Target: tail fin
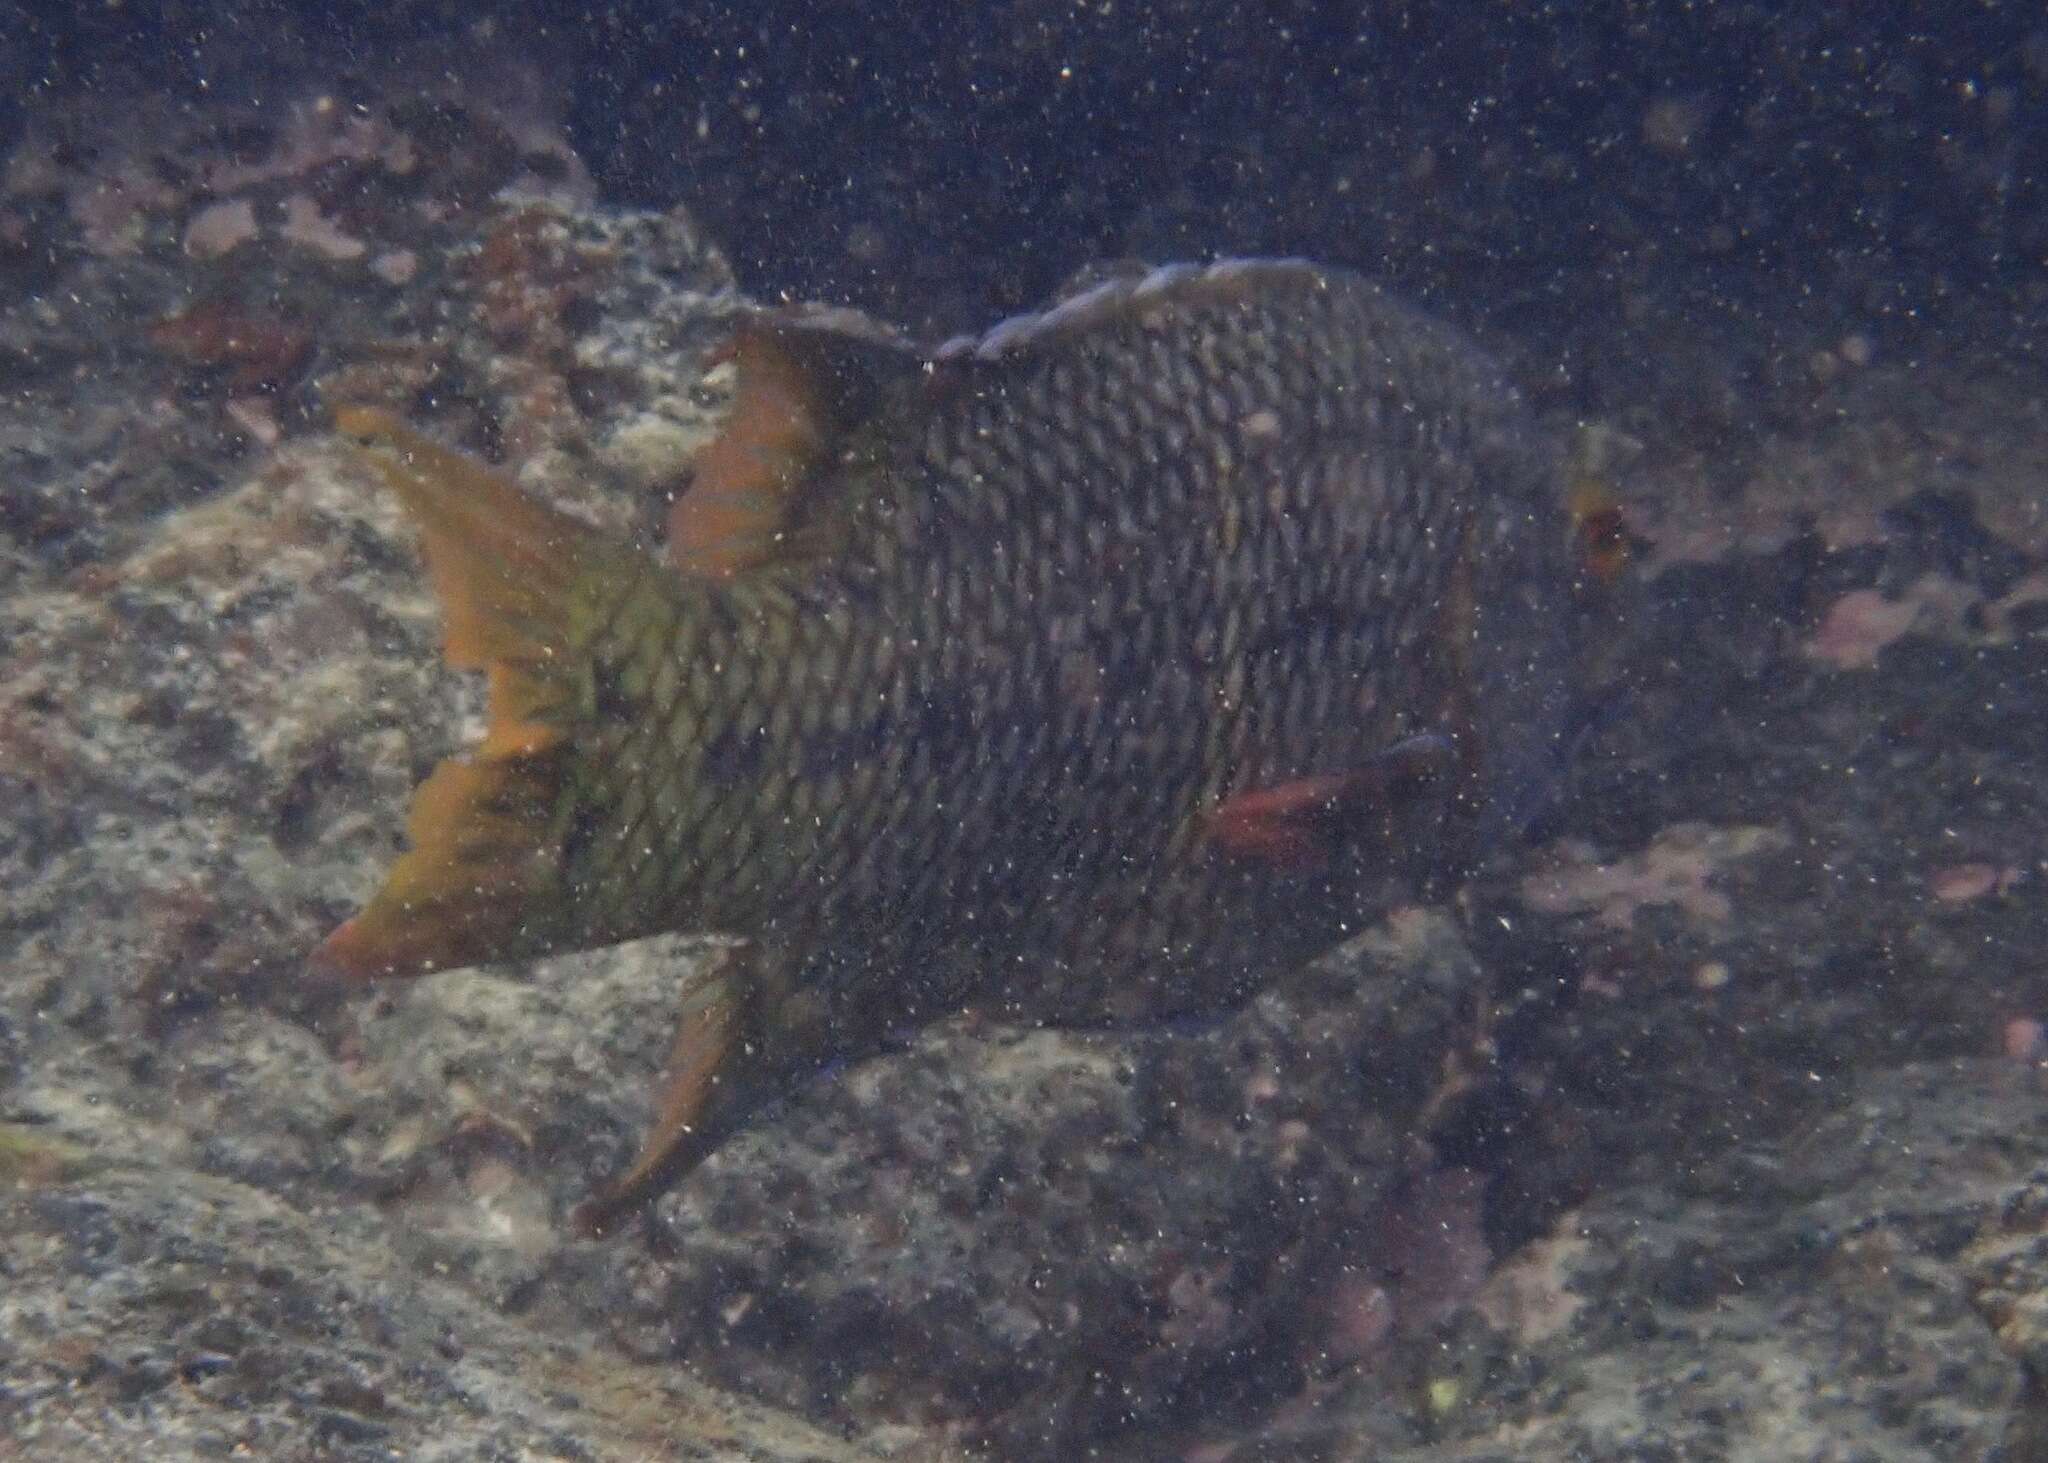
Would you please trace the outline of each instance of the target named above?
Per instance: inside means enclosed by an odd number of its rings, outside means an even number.
[[[529,497],[481,465],[408,429],[388,412],[355,406],[337,413],[337,426],[364,444],[368,458],[422,529],[426,561],[445,613],[445,652],[450,665],[488,673],[488,733],[467,759],[443,761],[415,794],[406,827],[411,844],[368,905],[326,939],[316,958],[356,978],[420,973],[549,948],[560,918],[559,884],[561,773],[568,735],[587,699],[576,642],[575,597],[596,566],[631,552],[610,543],[600,532]]]

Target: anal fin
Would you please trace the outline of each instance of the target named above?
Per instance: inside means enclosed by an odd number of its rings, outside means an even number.
[[[572,1225],[586,1236],[599,1237],[616,1229],[620,1221],[693,1169],[754,1116],[817,1074],[831,1055],[848,1055],[846,1026],[830,1022],[815,989],[803,979],[810,942],[800,937],[784,944],[748,942],[727,949],[718,969],[692,984],[659,1087],[655,1115],[631,1164],[573,1212]]]

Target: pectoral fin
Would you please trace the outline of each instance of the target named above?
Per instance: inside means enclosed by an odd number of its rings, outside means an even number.
[[[1266,861],[1278,867],[1307,870],[1322,867],[1349,826],[1374,811],[1388,809],[1415,784],[1453,766],[1455,753],[1450,738],[1434,732],[1406,738],[1357,768],[1341,773],[1306,777],[1241,791],[1220,803],[1209,813],[1205,833],[1217,846],[1234,855]]]

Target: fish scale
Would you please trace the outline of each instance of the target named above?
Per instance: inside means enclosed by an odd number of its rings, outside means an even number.
[[[748,940],[729,967],[689,994],[663,1113],[634,1167],[586,1217],[602,1224],[823,1062],[872,1050],[893,1030],[968,999],[1019,1019],[1082,1024],[1213,1011],[1363,926],[1421,874],[1483,852],[1557,773],[1570,686],[1571,532],[1552,462],[1494,369],[1463,340],[1356,277],[1297,262],[1263,260],[1123,277],[926,355],[770,313],[738,334],[739,404],[678,512],[673,570],[540,507],[375,412],[352,418],[422,522],[450,614],[450,660],[494,668],[493,731],[482,754],[415,807],[414,847],[369,908],[328,942],[335,962],[367,974],[590,946],[669,929],[720,929]],[[530,831],[461,860],[444,825],[512,784],[553,791]],[[551,565],[530,584],[505,563]]]

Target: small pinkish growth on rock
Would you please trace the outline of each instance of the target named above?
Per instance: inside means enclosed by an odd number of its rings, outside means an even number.
[[[230,399],[223,408],[227,416],[241,431],[258,444],[265,447],[275,446],[282,436],[282,430],[267,399],[261,396],[247,396]]]
[[[1346,1363],[1366,1362],[1378,1358],[1392,1342],[1397,1312],[1393,1296],[1385,1286],[1358,1273],[1346,1273],[1331,1288],[1328,1301],[1329,1329],[1324,1346],[1331,1359]]]
[[[1982,862],[1971,862],[1939,868],[1928,879],[1929,888],[1937,900],[1946,903],[1970,902],[1988,895],[2007,893],[2019,880],[2022,872],[2015,867],[1994,865]]]
[[[1881,651],[1911,628],[1919,614],[1919,607],[1909,599],[1891,600],[1875,589],[1860,589],[1845,594],[1831,605],[1806,648],[1809,655],[1842,669],[1866,669],[1874,666]]]
[[[2048,1025],[2038,1018],[2028,1017],[2014,1017],[2005,1022],[2001,1031],[2001,1052],[2009,1060],[2032,1063],[2041,1062],[2048,1053]]]
[[[1851,591],[1833,603],[1805,648],[1809,656],[1844,670],[1874,667],[1882,650],[1911,631],[1967,639],[1966,616],[1982,599],[1972,587],[1943,575],[1929,573],[1916,580],[1896,599],[1889,599],[1873,588]]]

